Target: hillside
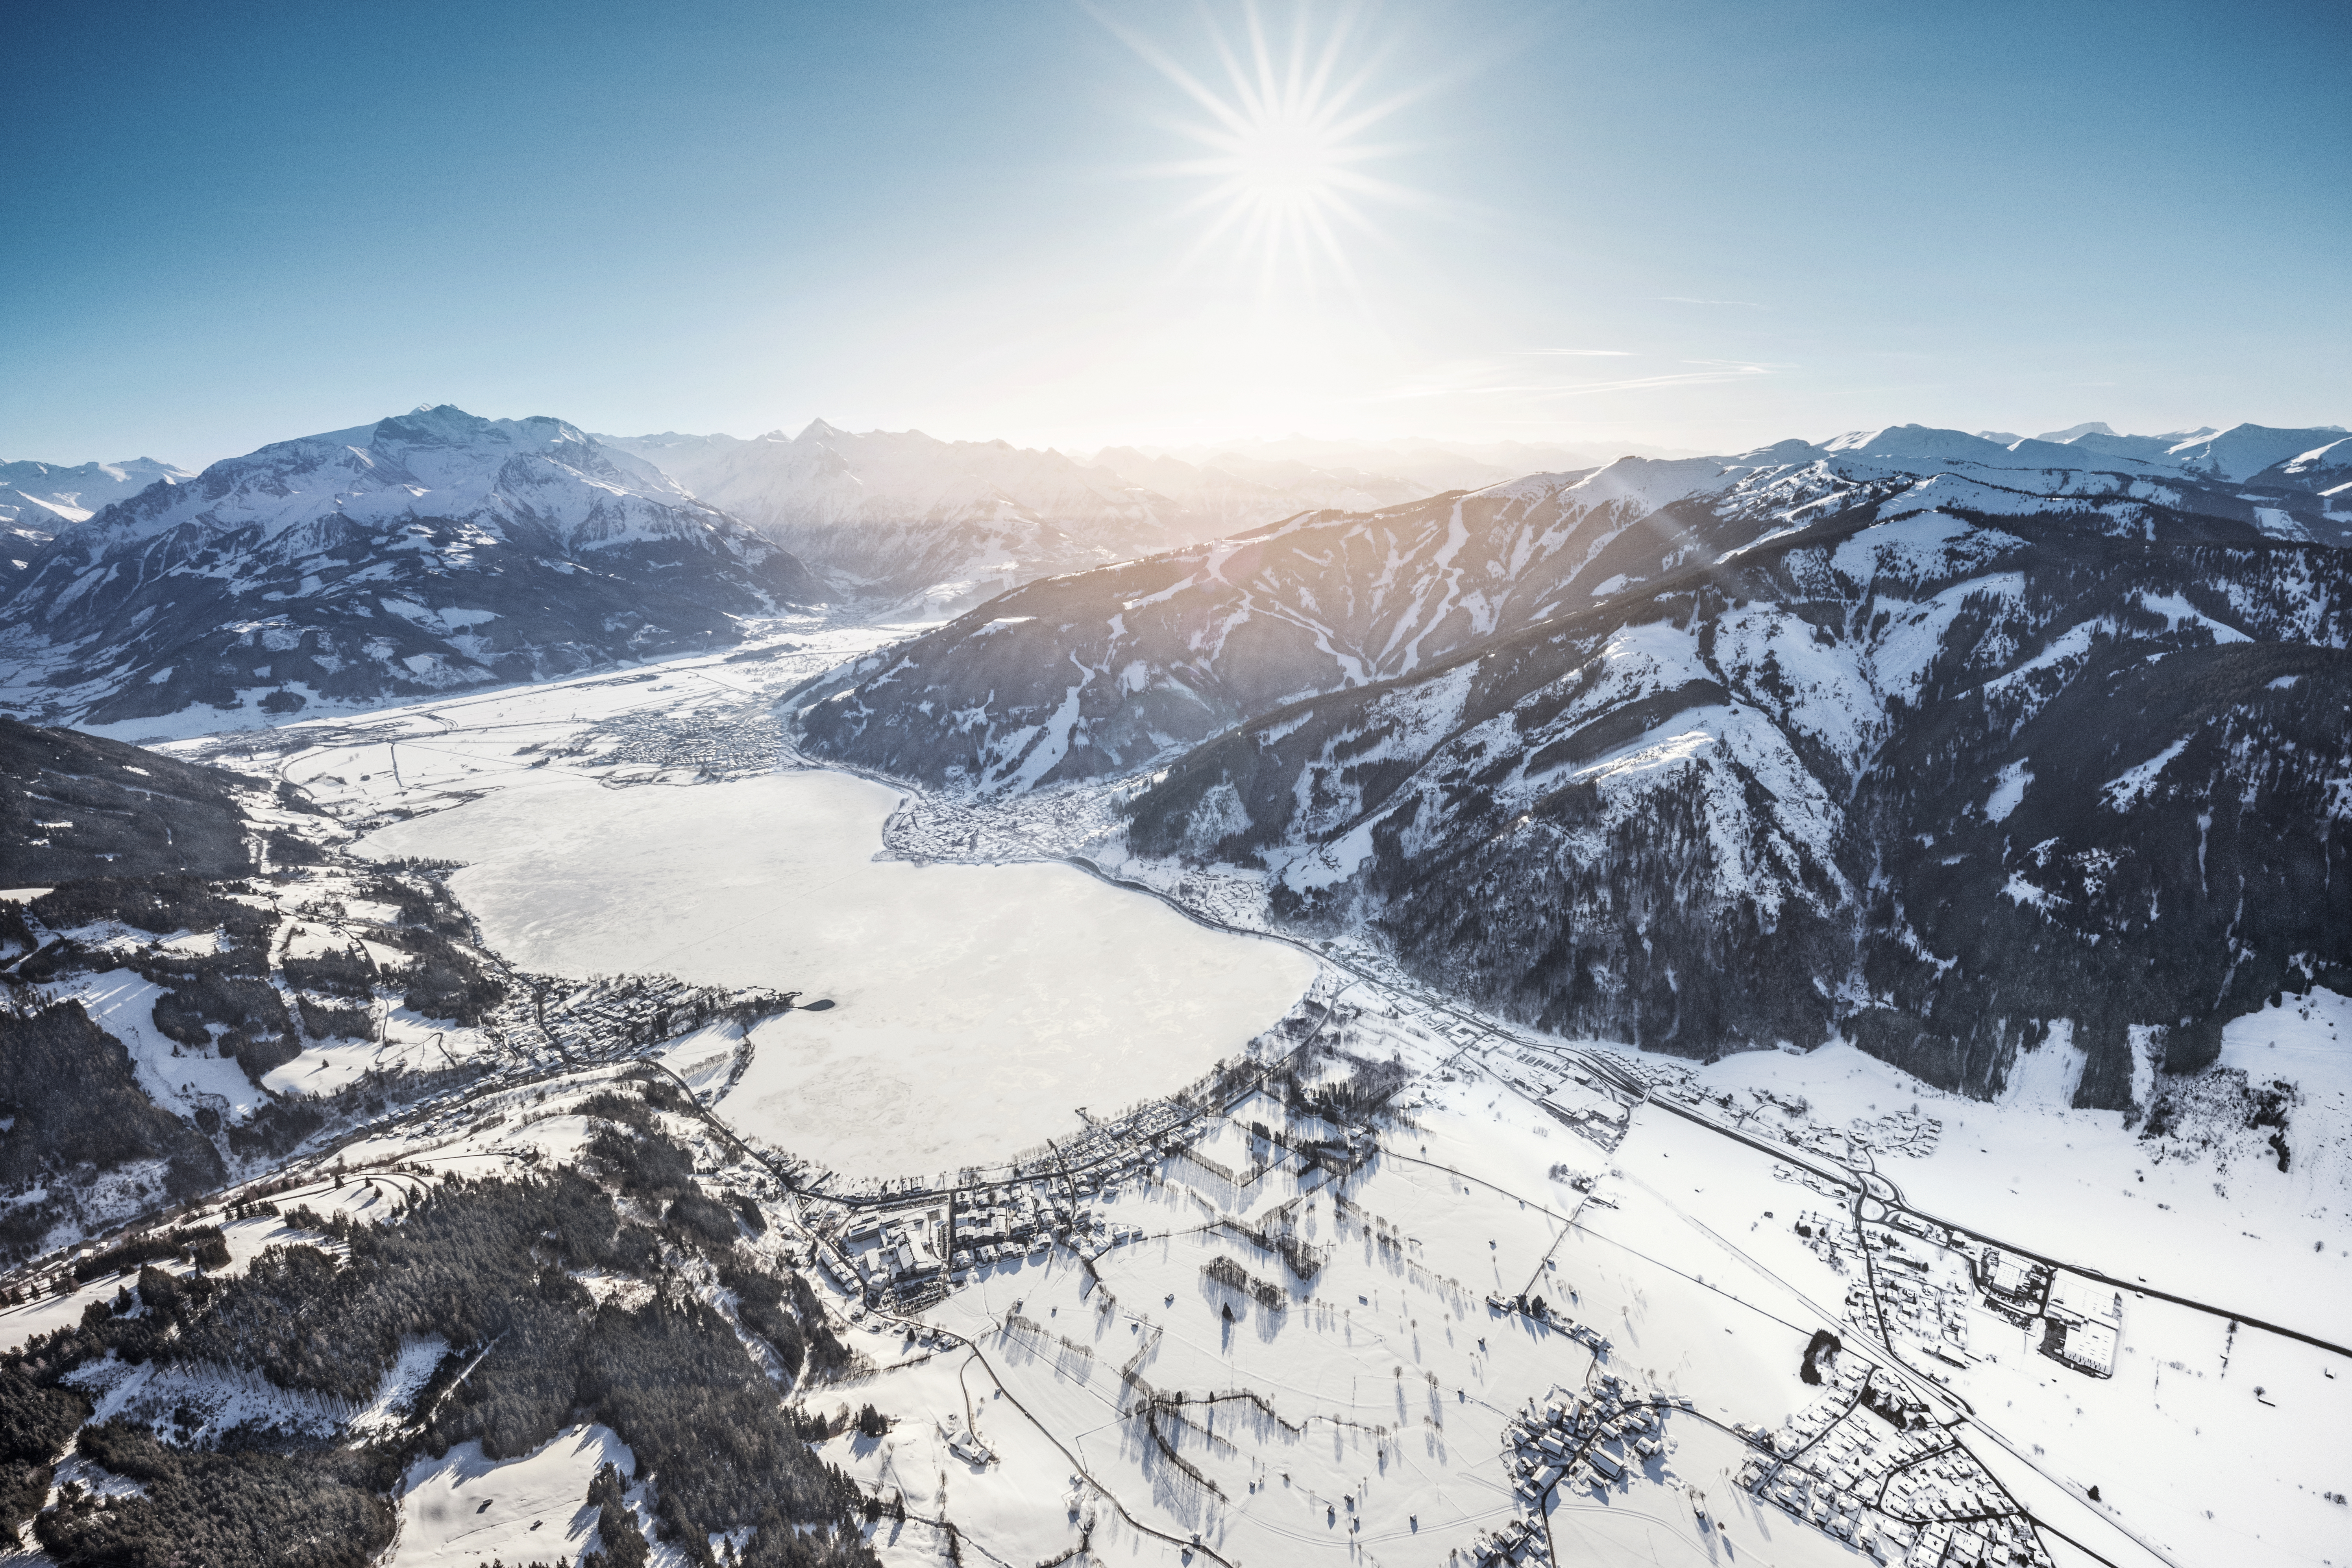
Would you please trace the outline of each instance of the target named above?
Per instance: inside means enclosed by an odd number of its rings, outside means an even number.
[[[583,988],[510,971],[479,947],[434,867],[355,860],[331,812],[298,789],[89,735],[0,720],[0,861],[18,886],[0,897],[0,1529],[65,1563],[370,1563],[394,1541],[404,1471],[462,1447],[476,1460],[522,1456],[591,1418],[613,1436],[619,1468],[587,1466],[562,1502],[604,1563],[647,1561],[647,1543],[730,1532],[730,1563],[866,1565],[854,1489],[811,1449],[828,1422],[781,1405],[769,1384],[813,1386],[858,1365],[787,1249],[760,1245],[766,1173],[710,1136],[694,1102],[656,1068],[624,1075],[611,1058],[779,1005],[645,975]],[[346,1184],[342,1154],[395,1123],[404,1142]],[[679,1292],[678,1267],[723,1281],[724,1296]],[[696,1178],[730,1163],[714,1198]],[[511,1107],[534,1131],[500,1133]]]
[[[404,1079],[416,1085],[488,1047],[476,1028],[502,990],[464,940],[466,925],[429,878],[399,869],[361,870],[344,858],[341,832],[300,791],[102,739],[0,719],[0,860],[17,887],[0,905],[0,1005],[12,1042],[0,1094],[17,1125],[1,1151],[0,1258],[13,1259],[219,1183],[367,1110]],[[401,1012],[444,1020],[446,1051],[394,1020]]]
[[[1308,932],[1371,932],[1413,972],[1509,1017],[1695,1057],[1843,1035],[1931,1082],[1990,1098],[2040,1048],[2082,1105],[2147,1110],[2155,1076],[2210,1062],[2223,1022],[2346,964],[2352,935],[2322,892],[2347,845],[2336,779],[2348,753],[2347,517],[2308,489],[2212,483],[2051,444],[1902,427],[1717,459],[1630,461],[1360,516],[1304,518],[1254,536],[1024,589],[927,637],[858,662],[793,700],[810,751],[988,798],[1153,770],[1127,836],[1132,854],[1242,868],[1265,879],[1274,915]]]
[[[526,680],[738,640],[743,622],[822,597],[823,590],[794,558],[632,458],[608,450],[559,419],[488,420],[446,406],[268,447],[111,505],[33,552],[0,598],[0,703],[27,718],[176,732],[255,722],[313,709],[364,706],[478,685]]]

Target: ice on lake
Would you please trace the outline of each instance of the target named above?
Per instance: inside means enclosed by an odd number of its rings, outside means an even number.
[[[1157,902],[1059,865],[922,866],[876,858],[895,792],[846,774],[806,771],[699,786],[611,788],[551,770],[481,799],[372,834],[368,853],[463,860],[450,884],[497,950],[521,968],[560,973],[671,973],[696,984],[771,986],[835,1002],[830,1011],[795,1011],[759,1026],[753,1065],[719,1109],[737,1130],[856,1174],[916,1174],[994,1161],[1076,1129],[1077,1106],[1102,1112],[1181,1086],[1276,1020],[1310,984],[1313,961],[1286,945],[1206,930]]]

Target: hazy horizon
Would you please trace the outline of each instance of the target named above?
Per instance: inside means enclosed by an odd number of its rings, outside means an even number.
[[[1176,442],[1112,440],[1083,447],[1008,442],[1019,449],[1050,451],[1085,465],[1097,465],[1104,453],[1129,449],[1149,458],[1168,456],[1196,464],[1210,461],[1220,454],[1248,456],[1253,448],[1275,448],[1277,461],[1285,449],[1318,447],[1392,451],[1401,456],[1415,446],[1475,461],[1501,462],[1514,450],[1532,453],[1581,451],[1599,463],[1619,457],[1662,458],[1734,455],[1790,437],[1820,444],[1853,431],[1795,431],[1738,447],[1683,447],[1631,437],[1504,437],[1497,439],[1435,437],[1416,433],[1382,437],[1328,435],[1294,430],[1279,434],[1243,435]],[[688,439],[730,439],[746,444],[779,435],[796,438],[817,422],[853,436],[914,434],[947,443],[988,444],[1007,439],[997,436],[948,436],[913,426],[855,428],[818,414],[796,426],[730,430],[597,430],[557,412],[511,413],[467,408],[463,412],[493,420],[558,417],[596,438],[637,441],[669,436]],[[359,429],[400,414],[436,405],[429,401],[350,424],[286,431],[251,447],[210,454],[195,459],[143,451],[106,458],[60,458],[44,454],[0,452],[0,463],[36,461],[60,467],[153,460],[196,473],[217,462],[246,456],[259,447],[341,429]],[[2058,426],[2047,431],[1975,429],[1964,434],[2030,440],[2065,435],[2073,426]],[[2115,430],[2121,436],[2189,435],[2198,426],[2184,426],[2173,431]],[[2290,427],[2347,429],[2343,423],[2309,420]],[[2201,425],[2222,430],[2240,421],[2206,420]],[[1896,419],[1860,430],[1925,422]]]

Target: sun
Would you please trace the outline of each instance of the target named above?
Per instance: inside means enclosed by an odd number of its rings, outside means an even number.
[[[1334,176],[1341,172],[1346,149],[1311,118],[1287,115],[1254,125],[1233,141],[1231,154],[1233,182],[1250,199],[1268,205],[1326,200],[1338,183]]]
[[[1221,257],[1252,268],[1266,289],[1286,279],[1311,285],[1352,282],[1349,240],[1376,237],[1375,208],[1414,201],[1417,194],[1374,173],[1374,166],[1401,150],[1373,139],[1374,131],[1415,94],[1376,95],[1379,52],[1364,59],[1354,12],[1343,12],[1319,29],[1304,5],[1296,11],[1286,41],[1274,41],[1256,5],[1244,8],[1238,41],[1212,20],[1204,40],[1216,69],[1196,72],[1163,48],[1106,19],[1106,23],[1192,101],[1192,116],[1170,121],[1170,128],[1193,146],[1196,154],[1151,166],[1144,172],[1196,185],[1178,216],[1202,222],[1186,262]]]

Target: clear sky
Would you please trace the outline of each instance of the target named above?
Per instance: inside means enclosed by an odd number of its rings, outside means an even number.
[[[2095,417],[2145,434],[2201,423],[2352,424],[2352,6],[2284,3],[1684,5],[1671,0],[1430,0],[1412,5],[888,3],[187,4],[14,6],[5,30],[10,101],[0,140],[0,458],[158,458],[192,464],[434,401],[617,432],[794,429],[808,419],[1066,447],[1283,435],[1640,441],[1712,451],[1902,421],[2032,432]]]

